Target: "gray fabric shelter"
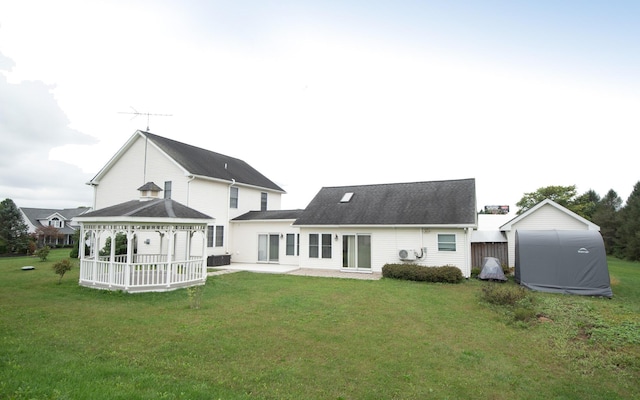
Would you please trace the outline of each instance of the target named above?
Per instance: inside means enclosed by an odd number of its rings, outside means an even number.
[[[532,290],[545,292],[612,297],[606,254],[602,237],[598,231],[564,230],[517,230],[515,236],[515,281]]]
[[[508,281],[504,273],[499,259],[494,257],[484,257],[482,265],[482,269],[480,274],[479,274],[478,278],[482,280],[491,280]]]

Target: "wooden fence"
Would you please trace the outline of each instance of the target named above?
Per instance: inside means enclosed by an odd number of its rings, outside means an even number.
[[[508,264],[508,244],[505,242],[486,242],[481,243],[471,243],[471,249],[472,259],[471,257],[472,267],[482,267],[482,262],[484,257],[494,257],[499,259],[501,264]]]

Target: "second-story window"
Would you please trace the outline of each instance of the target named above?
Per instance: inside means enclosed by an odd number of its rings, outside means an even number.
[[[238,188],[236,187],[231,187],[230,190],[230,208],[238,208]]]
[[[262,192],[261,195],[261,211],[266,211],[267,209],[267,194],[266,192]]]
[[[171,181],[165,181],[164,184],[164,198],[167,199],[171,199],[172,183]]]

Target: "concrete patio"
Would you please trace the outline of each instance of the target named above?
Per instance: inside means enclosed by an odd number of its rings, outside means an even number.
[[[356,271],[333,270],[309,268],[302,268],[295,266],[291,266],[275,264],[254,264],[232,263],[229,265],[214,267],[215,270],[207,272],[207,276],[212,276],[235,272],[244,271],[257,273],[286,274],[306,276],[341,278],[359,279],[366,280],[379,280],[382,276],[380,272]]]

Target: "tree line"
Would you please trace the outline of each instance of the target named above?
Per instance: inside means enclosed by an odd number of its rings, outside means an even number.
[[[640,261],[640,181],[634,185],[633,190],[623,206],[623,201],[612,188],[602,197],[592,189],[578,196],[575,185],[567,186],[547,186],[526,194],[515,204],[518,208],[517,214],[519,215],[545,199],[550,199],[575,213],[599,226],[604,242],[607,254],[618,258],[636,261]]]

